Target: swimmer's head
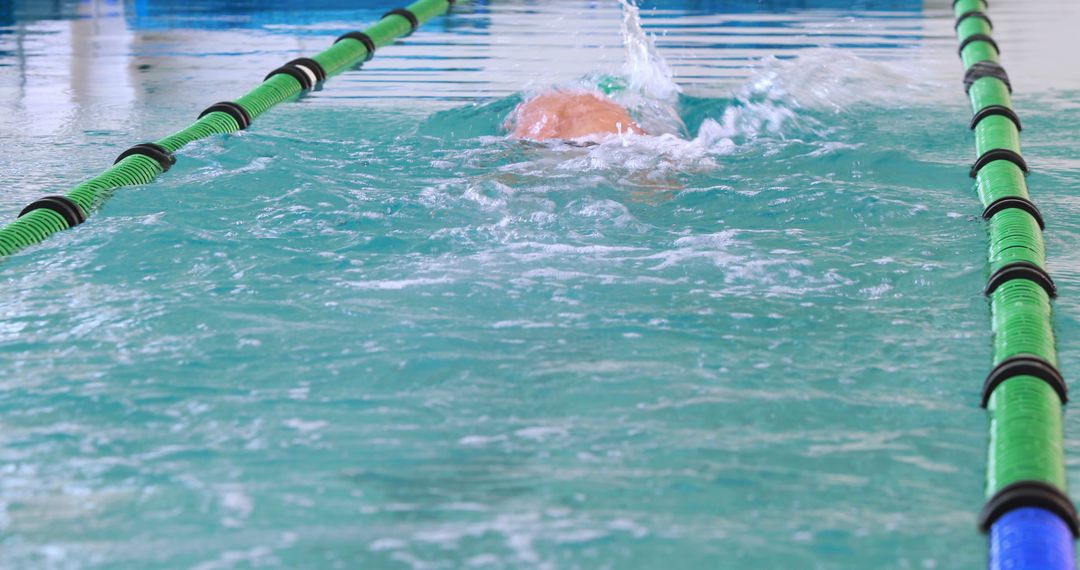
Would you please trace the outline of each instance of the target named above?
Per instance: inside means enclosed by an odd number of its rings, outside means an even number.
[[[612,134],[645,134],[644,130],[635,123],[625,108],[604,95],[589,91],[551,90],[523,102],[512,112],[508,122],[511,138],[536,140],[540,141],[554,139],[570,140],[596,138]]]

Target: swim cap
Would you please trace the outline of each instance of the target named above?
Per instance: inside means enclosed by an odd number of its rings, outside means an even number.
[[[625,80],[621,78],[605,74],[598,77],[596,88],[606,95],[611,96],[617,93],[625,90],[627,86]]]

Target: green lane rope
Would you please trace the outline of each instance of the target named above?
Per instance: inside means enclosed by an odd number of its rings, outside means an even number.
[[[988,502],[979,522],[985,531],[1008,512],[1027,507],[1046,508],[1063,519],[1074,531],[1077,523],[1075,509],[1067,498],[1062,419],[1065,385],[1058,371],[1050,301],[1056,290],[1046,270],[1041,212],[1030,201],[1025,175],[1028,166],[1021,156],[1020,122],[1012,107],[1011,84],[999,61],[999,47],[991,37],[992,27],[984,0],[957,0],[954,4],[961,58],[965,71],[965,86],[972,105],[976,160],[971,173],[988,222],[988,264],[991,277],[987,286],[992,317],[994,371],[988,376],[983,399],[991,420],[986,489]]]
[[[990,452],[987,485],[998,490],[1016,482],[1032,480],[1044,482],[1063,489],[1066,485],[1065,474],[1060,401],[1055,391],[1039,378],[1021,375],[1009,379],[996,389],[990,399]]]
[[[455,0],[418,0],[405,8],[389,11],[380,21],[361,32],[353,32],[342,37],[331,47],[309,59],[300,58],[273,72],[258,87],[232,102],[225,102],[215,105],[189,127],[152,143],[148,143],[129,149],[130,154],[99,175],[76,186],[65,195],[46,197],[28,206],[18,218],[0,230],[0,257],[8,256],[21,249],[40,243],[50,236],[80,223],[91,213],[98,209],[119,188],[150,183],[175,160],[171,155],[197,140],[238,131],[279,103],[289,100],[308,90],[316,83],[353,68],[370,58],[376,49],[392,44],[396,39],[410,35],[420,25],[448,11]]]

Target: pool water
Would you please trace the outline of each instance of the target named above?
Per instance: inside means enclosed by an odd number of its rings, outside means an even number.
[[[660,59],[640,57],[647,45],[617,1],[470,2],[321,90],[263,115],[248,132],[195,143],[154,185],[120,190],[90,222],[0,263],[0,568],[513,568],[570,569],[972,568],[985,564],[985,540],[974,528],[983,493],[987,425],[978,394],[990,361],[990,312],[980,292],[986,276],[985,229],[967,171],[974,151],[948,2],[643,2],[640,16]],[[0,13],[0,219],[10,220],[37,195],[60,192],[105,168],[125,147],[182,129],[210,102],[237,97],[284,60],[320,51],[342,32],[363,28],[392,6],[379,2],[161,1],[9,2]],[[1046,214],[1049,265],[1060,289],[1054,318],[1066,377],[1080,359],[1080,199],[1075,133],[1080,126],[1080,78],[1061,69],[1060,31],[1080,22],[1080,10],[1063,0],[995,0],[992,12],[1021,115],[1033,197]],[[521,98],[551,86],[588,85],[604,75],[624,79],[639,113],[673,108],[679,136],[613,137],[593,147],[509,141],[502,125]],[[1065,430],[1074,488],[1080,424],[1069,414]]]

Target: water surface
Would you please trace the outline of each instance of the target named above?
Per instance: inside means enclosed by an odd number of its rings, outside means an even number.
[[[990,361],[990,314],[980,291],[986,275],[985,230],[967,172],[973,149],[947,2],[646,2],[642,20],[682,91],[674,100],[686,137],[617,138],[591,148],[507,142],[500,125],[523,95],[552,85],[585,84],[598,74],[626,74],[622,14],[617,2],[561,1],[468,3],[321,90],[265,114],[248,132],[194,143],[156,184],[122,190],[88,223],[0,264],[0,568],[80,568],[970,568],[985,564],[985,541],[973,529],[983,490],[986,420],[977,396]],[[320,51],[339,34],[371,23],[387,8],[380,2],[194,2],[7,3],[0,30],[0,219],[9,220],[28,202],[97,173],[126,147],[182,128],[207,104],[241,95],[284,60]],[[1055,315],[1064,372],[1080,358],[1076,240],[1080,234],[1080,168],[1071,139],[1080,122],[1080,84],[1046,61],[1058,40],[1039,26],[1077,22],[1068,3],[999,1],[991,8],[1022,118],[1032,193],[1047,215],[1050,267],[1061,290]],[[1068,416],[1070,462],[1078,459],[1076,420]]]

